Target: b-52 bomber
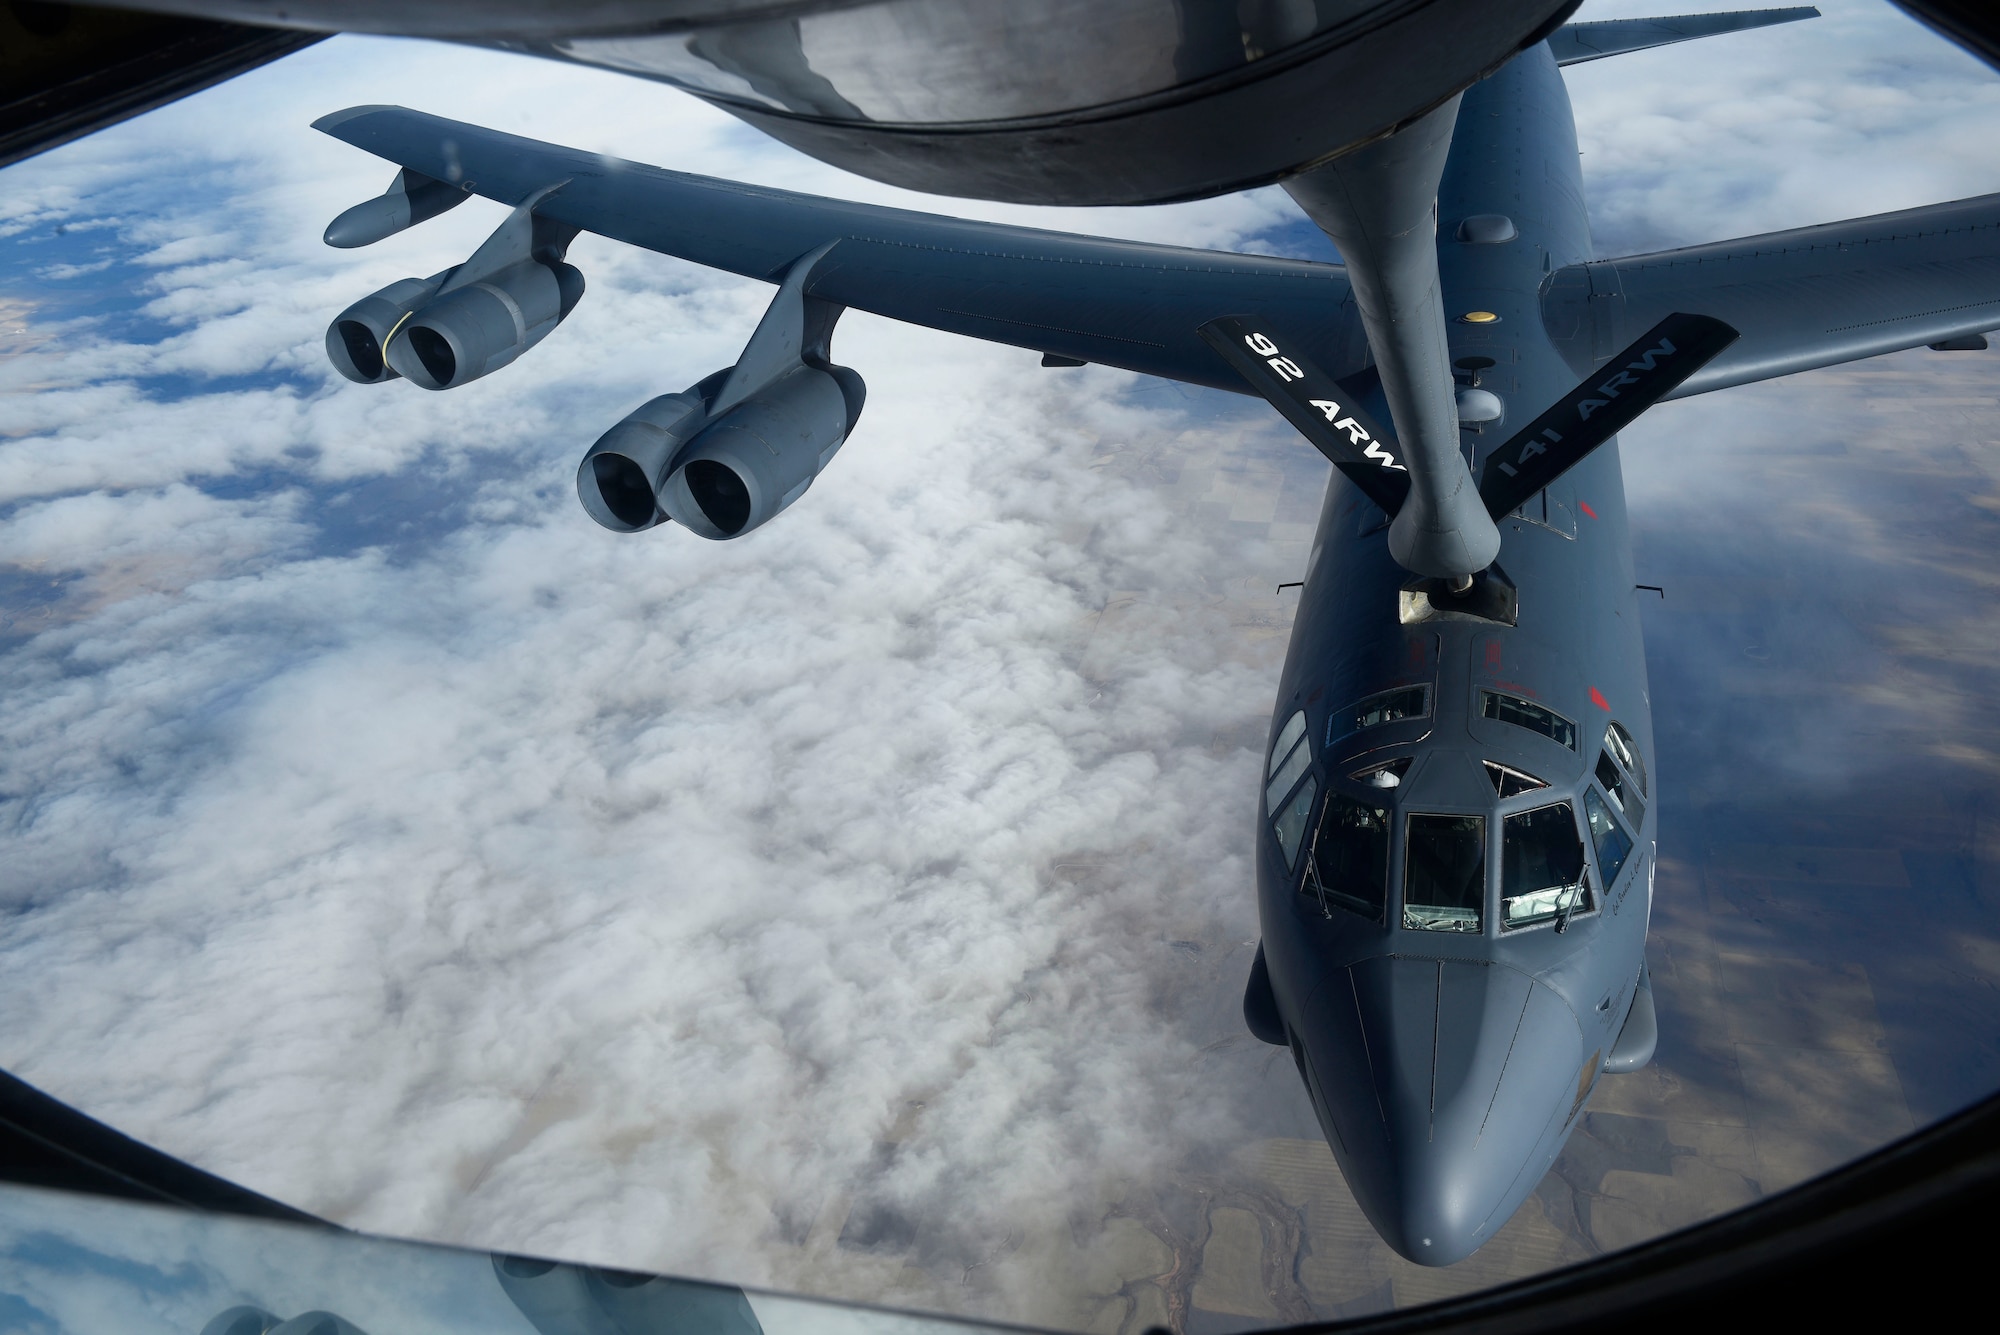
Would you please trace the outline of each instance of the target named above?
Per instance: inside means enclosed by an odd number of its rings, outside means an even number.
[[[566,247],[583,230],[777,285],[772,302],[735,365],[637,407],[582,454],[576,487],[590,517],[620,535],[672,525],[712,541],[742,538],[798,504],[853,431],[865,398],[860,376],[832,362],[831,334],[846,307],[1041,352],[1051,366],[1094,363],[1265,398],[1333,464],[1272,718],[1254,846],[1262,938],[1243,1001],[1250,1031],[1290,1050],[1330,1147],[1363,1210],[1394,1250],[1421,1264],[1451,1264],[1493,1237],[1550,1168],[1601,1076],[1648,1063],[1658,1033],[1644,949],[1653,896],[1659,791],[1617,431],[1653,403],[1917,346],[1972,347],[2000,323],[2000,195],[1657,253],[1600,260],[1593,252],[1563,64],[1814,15],[1811,9],[1568,25],[1389,136],[1282,182],[1338,248],[1343,265],[1092,238],[843,202],[665,171],[382,105],[326,115],[316,128],[402,168],[387,193],[343,213],[325,233],[336,247],[370,244],[479,194],[513,211],[465,264],[364,297],[331,322],[326,350],[349,380],[450,390],[507,365],[561,324],[585,289]]]

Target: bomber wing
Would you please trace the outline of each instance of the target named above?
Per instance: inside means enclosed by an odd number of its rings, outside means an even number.
[[[522,138],[397,107],[369,105],[334,113],[314,122],[317,129],[416,173],[513,206],[558,182],[561,187],[536,206],[537,217],[737,274],[777,283],[800,257],[831,244],[814,268],[806,296],[931,328],[1237,392],[1250,388],[1205,342],[1198,330],[1209,319],[1255,309],[1293,331],[1333,376],[1353,374],[1368,363],[1344,270],[1338,265],[1171,247],[986,223],[824,198],[681,173]]]
[[[1550,335],[1580,374],[1601,363],[1657,321],[1676,311],[1712,316],[1740,331],[1740,338],[1668,397],[1677,398],[1952,339],[2000,328],[2000,193],[1943,204],[1723,242],[1570,266],[1556,272],[1543,297],[1543,315]]]

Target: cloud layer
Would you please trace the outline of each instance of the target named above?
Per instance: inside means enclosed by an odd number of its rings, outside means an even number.
[[[1267,1134],[1314,1134],[1291,1073],[1242,1036],[1233,1012],[1257,925],[1248,885],[1256,771],[1281,640],[1246,623],[1241,588],[1292,577],[1300,546],[1286,510],[1324,474],[1266,414],[1224,395],[1167,393],[1111,371],[1044,372],[1030,356],[848,314],[835,349],[870,381],[870,407],[838,462],[784,521],[730,545],[671,530],[623,540],[592,527],[573,499],[575,459],[622,412],[730,362],[769,289],[585,237],[571,252],[592,286],[574,318],[516,368],[448,395],[346,385],[323,362],[329,315],[369,289],[461,260],[501,215],[481,201],[358,255],[318,244],[326,219],[385,184],[389,169],[305,128],[328,109],[383,100],[683,169],[892,203],[913,198],[804,160],[678,93],[521,59],[388,41],[340,38],[218,89],[8,171],[0,408],[0,838],[0,1064],[143,1138],[297,1205],[370,1229],[1043,1321],[1082,1320],[1056,1297],[1078,1234],[1133,1188]],[[1616,252],[1817,221],[1987,190],[1995,163],[1976,137],[1994,81],[1884,5],[1828,5],[1827,20],[1572,71],[1601,246]],[[1313,249],[1280,195],[1267,191],[1172,209],[1099,213],[949,204],[964,213],[1197,245]],[[1715,455],[1648,456],[1635,429],[1629,463],[1635,512],[1706,499]],[[1203,504],[1175,469],[1222,457],[1266,480],[1263,512]],[[1782,437],[1790,410],[1767,398],[1734,429]]]

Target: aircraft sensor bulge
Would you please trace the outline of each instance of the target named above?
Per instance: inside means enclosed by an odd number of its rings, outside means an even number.
[[[1385,1241],[1410,1260],[1446,1265],[1487,1241],[1534,1190],[1576,1125],[1600,1076],[1645,1065],[1658,1035],[1645,963],[1660,799],[1616,431],[1660,399],[2000,327],[2000,195],[1836,225],[1871,246],[1870,271],[1958,289],[1949,314],[1904,317],[1893,282],[1854,283],[1850,246],[1756,245],[1701,264],[1593,257],[1569,103],[1557,65],[1581,58],[1561,29],[1465,92],[1435,182],[1435,256],[1349,257],[1350,266],[1184,251],[815,199],[601,159],[393,107],[354,107],[317,126],[402,168],[388,192],[336,218],[329,244],[367,245],[481,192],[510,205],[510,216],[464,266],[390,285],[341,312],[327,332],[327,354],[349,380],[449,389],[510,363],[560,325],[584,291],[565,249],[583,229],[775,282],[778,291],[736,364],[630,412],[582,456],[578,496],[595,522],[623,534],[674,524],[716,541],[742,537],[798,501],[851,435],[866,397],[860,375],[831,361],[831,335],[846,306],[1039,350],[1062,364],[1090,361],[1261,395],[1333,464],[1264,753],[1254,861],[1262,937],[1243,1004],[1254,1034],[1287,1049],[1353,1195]],[[1429,282],[1444,304],[1440,347],[1402,346],[1393,365],[1366,355],[1390,299]],[[1467,516],[1499,528],[1498,557],[1470,572],[1440,556],[1478,546],[1394,538],[1392,520],[1470,533]],[[1423,412],[1390,431],[1390,399],[1417,405],[1439,388],[1457,404],[1457,449],[1439,449]],[[1371,152],[1394,165],[1395,139],[1351,154],[1349,183],[1368,188]],[[1615,301],[1583,303],[1605,269],[1629,276]],[[1958,225],[1925,229],[1910,219],[1931,211]],[[1754,284],[1773,265],[1786,283]]]

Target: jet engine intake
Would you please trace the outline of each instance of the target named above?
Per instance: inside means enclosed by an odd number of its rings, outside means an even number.
[[[421,388],[440,390],[458,387],[506,366],[552,331],[574,308],[584,291],[584,276],[568,263],[524,260],[480,280],[459,285],[419,309],[390,339],[385,355],[389,366]]]
[[[447,270],[428,279],[406,278],[360,300],[339,314],[328,328],[324,344],[330,360],[343,377],[361,384],[381,383],[398,377],[399,372],[386,361],[383,348],[397,328],[418,308],[431,300],[452,271]]]
[[[660,510],[698,535],[718,541],[738,537],[764,524],[801,497],[845,441],[859,413],[864,390],[860,376],[847,368],[800,365],[756,392],[701,431],[676,458],[656,494]]]
[[[688,390],[653,398],[611,428],[586,453],[578,468],[577,491],[585,511],[600,525],[615,532],[630,533],[648,529],[668,518],[658,506],[657,493],[677,452],[707,423],[708,405],[732,368],[714,374]]]

